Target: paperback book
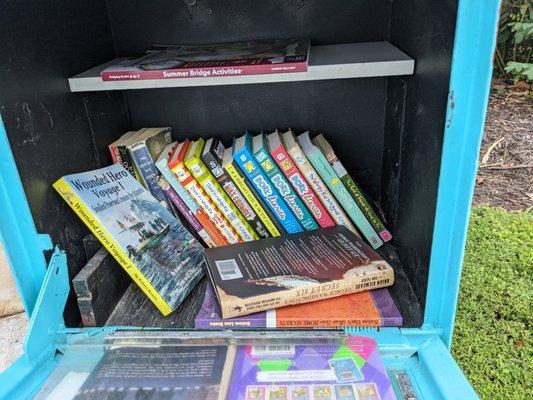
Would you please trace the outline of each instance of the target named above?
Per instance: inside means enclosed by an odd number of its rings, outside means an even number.
[[[233,158],[247,178],[282,225],[284,229],[287,233],[295,233],[303,231],[301,226],[275,188],[258,165],[253,155],[251,137],[247,131],[244,135],[234,140],[233,145]]]
[[[128,146],[134,143],[135,137],[136,137],[146,130],[146,128],[143,128],[137,131],[130,131],[121,136],[118,140],[112,143],[108,146],[110,150],[113,162],[122,164],[127,171],[134,177],[138,180],[141,181],[141,180],[136,171],[134,166],[133,159],[128,149]]]
[[[332,147],[322,134],[321,134],[313,138],[313,143],[320,149],[356,203],[372,226],[376,231],[384,242],[391,240],[392,236],[386,228],[371,206],[358,186],[337,157]]]
[[[390,400],[396,399],[393,389],[382,361],[376,342],[371,338],[360,336],[350,336],[338,344],[302,344],[286,343],[267,345],[245,345],[237,347],[228,395],[228,399],[237,400]]]
[[[384,243],[381,239],[348,192],[333,169],[324,156],[318,147],[313,144],[309,136],[309,131],[298,136],[298,141],[305,155],[333,194],[367,241],[374,249],[379,247]]]
[[[205,264],[203,247],[177,220],[168,210],[164,207],[119,164],[92,171],[64,176],[52,185],[143,291],[164,315],[168,315],[179,305],[203,275]]]
[[[284,307],[233,318],[223,319],[220,314],[217,301],[212,286],[208,284],[201,308],[195,319],[195,329],[232,329],[237,330],[271,328],[319,328],[367,326],[379,327],[384,326],[402,326],[403,319],[387,288],[376,289],[308,303]]]
[[[253,137],[252,144],[254,155],[259,165],[272,184],[280,194],[285,202],[289,207],[300,224],[306,230],[318,229],[318,225],[316,221],[307,209],[302,200],[296,193],[276,164],[272,159],[270,155],[265,135],[260,134]]]
[[[202,78],[248,75],[307,72],[309,48],[309,39],[281,39],[279,40],[264,40],[227,43],[194,45],[181,45],[163,46],[147,52],[142,57],[120,59],[102,71],[101,75],[102,81],[125,80]]]
[[[358,237],[342,225],[329,228],[325,228],[235,245],[211,249],[206,249],[207,269],[220,304],[221,314],[224,319],[291,305],[310,302],[392,285],[394,281],[394,273],[392,267]]]

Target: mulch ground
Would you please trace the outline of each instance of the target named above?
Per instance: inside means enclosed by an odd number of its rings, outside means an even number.
[[[527,86],[514,87],[495,80],[492,85],[483,141],[480,153],[478,173],[474,198],[474,204],[498,206],[508,210],[524,210],[531,209],[533,205],[533,101]]]

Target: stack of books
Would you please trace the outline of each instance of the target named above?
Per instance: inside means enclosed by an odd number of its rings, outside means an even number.
[[[109,146],[114,166],[95,171],[63,177],[54,186],[165,315],[175,309],[201,277],[203,249],[200,243],[207,247],[208,268],[214,285],[209,287],[196,322],[198,328],[251,327],[398,326],[402,319],[386,287],[392,284],[394,276],[391,268],[374,250],[393,238],[354,180],[348,173],[323,134],[312,137],[307,131],[297,136],[291,131],[252,135],[247,132],[233,140],[229,148],[216,138],[172,141],[171,127],[160,127],[127,132]],[[291,298],[284,292],[282,301],[271,302],[279,288],[291,290],[341,280],[345,282],[343,287],[306,297],[303,290]],[[260,306],[249,307],[246,299],[264,291]],[[237,282],[246,293],[233,293],[226,285]],[[228,305],[224,299],[244,299]],[[219,300],[221,313],[216,305],[215,298]],[[169,248],[174,242],[179,250]]]

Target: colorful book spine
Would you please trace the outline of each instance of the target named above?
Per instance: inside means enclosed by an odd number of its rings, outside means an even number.
[[[270,151],[273,159],[277,164],[293,188],[304,202],[308,209],[320,226],[324,228],[334,226],[335,223],[313,190],[309,185],[295,164],[290,158],[286,150],[280,142],[279,139],[279,135],[276,131],[274,134],[277,135],[276,144],[274,148],[270,147]]]
[[[379,247],[384,243],[368,221],[346,189],[333,169],[322,153],[311,141],[309,137],[309,131],[298,136],[299,143],[306,156],[331,191],[354,223],[368,242],[374,249]]]
[[[168,197],[177,208],[179,211],[189,223],[208,247],[216,247],[217,245],[209,235],[198,220],[170,185],[163,177],[160,177],[159,184]]]
[[[189,172],[184,163],[181,161],[173,165],[168,165],[173,173],[177,176],[178,180],[185,188],[193,198],[212,220],[217,228],[229,244],[239,243],[241,240],[216,207],[211,201],[200,185],[192,176]],[[188,147],[188,140],[185,145]]]
[[[190,148],[184,161],[186,166],[223,215],[232,226],[244,242],[260,239],[237,208],[233,203],[201,160],[201,156],[205,142],[202,138],[192,143]]]
[[[159,178],[157,169],[149,152],[144,142],[139,142],[130,148],[130,153],[136,168],[141,178],[141,182],[159,202],[166,204],[166,198],[164,192],[158,184],[158,178]]]
[[[234,158],[241,170],[256,189],[270,209],[283,226],[287,233],[297,233],[302,231],[302,228],[284,201],[257,164],[251,150],[250,137],[247,132],[244,137],[244,146],[236,146],[234,140],[233,152]]]
[[[253,209],[247,200],[230,177],[226,170],[222,168],[221,162],[225,149],[222,143],[216,139],[210,138],[206,144],[201,159],[208,168],[219,184],[233,202],[250,225],[260,238],[266,238],[271,236],[268,230],[258,215]]]
[[[193,199],[189,193],[178,180],[175,174],[170,169],[167,163],[168,159],[164,158],[159,160],[156,164],[163,176],[186,207],[194,216],[197,221],[201,224],[211,240],[215,243],[213,247],[227,245],[228,242],[218,229],[213,221],[198,203]],[[206,245],[211,246],[206,241]],[[199,235],[203,238],[199,232]],[[188,217],[184,214],[186,218]]]
[[[254,156],[265,174],[280,194],[299,222],[303,226],[305,230],[311,230],[319,228],[317,222],[309,212],[301,200],[270,156],[266,139],[265,134],[260,134],[253,138],[253,144]]]
[[[274,215],[270,211],[253,186],[249,186],[248,182],[236,163],[233,160],[232,162],[225,164],[224,167],[228,174],[240,191],[245,197],[253,209],[264,224],[271,236],[275,237],[281,235],[284,231],[282,226]]]
[[[111,144],[108,146],[109,148],[113,163],[116,164],[122,164],[122,159],[117,145],[113,144]]]
[[[336,224],[345,226],[353,232],[358,234],[356,229],[348,217],[313,167],[307,159],[300,147],[295,140],[292,131],[287,131],[282,137],[283,144],[289,154],[289,155],[303,175],[309,185],[313,189]]]
[[[358,186],[337,157],[332,147],[322,134],[321,134],[313,139],[313,143],[320,149],[354,200],[365,216],[384,242],[390,241],[392,236],[373,209]]]

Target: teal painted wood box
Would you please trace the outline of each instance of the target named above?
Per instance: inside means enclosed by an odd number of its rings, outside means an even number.
[[[110,1],[46,2],[17,1],[5,4],[0,17],[2,32],[0,75],[0,235],[30,321],[23,355],[0,376],[0,399],[30,398],[73,371],[84,371],[96,363],[114,337],[140,345],[155,337],[185,345],[202,343],[219,335],[217,340],[245,340],[235,332],[206,332],[190,330],[146,330],[133,326],[82,328],[70,282],[84,263],[82,240],[87,231],[52,189],[51,184],[62,175],[94,169],[111,163],[106,146],[126,131],[147,126],[172,126],[176,138],[218,135],[223,141],[245,130],[285,128],[323,133],[334,144],[340,159],[382,209],[394,238],[390,247],[399,260],[408,291],[394,295],[404,316],[404,326],[397,328],[351,328],[336,332],[314,332],[318,336],[367,335],[376,339],[391,377],[407,376],[417,399],[471,399],[478,398],[450,354],[467,226],[489,89],[500,1],[463,0],[301,1],[278,0],[266,1]],[[311,37],[310,67],[307,73],[215,78],[105,82],[98,77],[103,65],[113,58],[139,54],[154,44],[215,42],[274,37]],[[284,333],[267,331],[249,334],[265,339]],[[397,394],[409,398],[398,386]]]

